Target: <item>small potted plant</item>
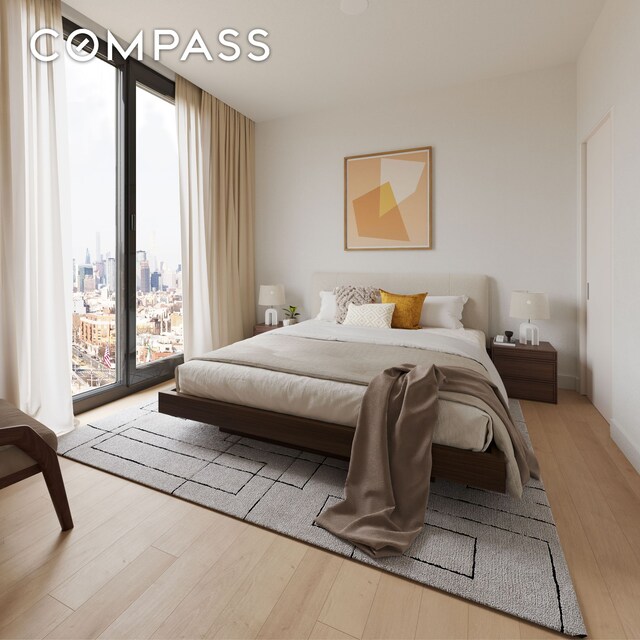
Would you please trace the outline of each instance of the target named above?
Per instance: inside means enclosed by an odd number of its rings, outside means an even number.
[[[282,309],[285,313],[285,317],[283,320],[283,325],[288,326],[296,323],[297,319],[296,318],[301,314],[297,312],[297,306],[290,306],[287,308]]]

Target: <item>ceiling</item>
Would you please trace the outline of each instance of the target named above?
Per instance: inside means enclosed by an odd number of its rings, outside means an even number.
[[[340,0],[108,0],[65,0],[67,4],[127,41],[133,38],[141,28],[145,31],[145,53],[151,54],[153,28],[173,28],[182,36],[177,51],[162,53],[162,63],[258,122],[336,106],[351,102],[373,102],[391,97],[404,97],[437,87],[481,80],[575,61],[602,8],[604,0],[370,0],[368,9],[361,15],[347,15],[340,10]],[[231,63],[218,60],[218,31],[231,26],[240,32],[241,58]],[[257,26],[267,30],[271,56],[261,64],[246,59],[250,48],[245,40],[249,31]],[[215,59],[211,63],[201,55],[191,55],[185,63],[178,60],[195,28],[201,32]]]

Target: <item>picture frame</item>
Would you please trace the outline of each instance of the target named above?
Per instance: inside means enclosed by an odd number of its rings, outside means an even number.
[[[433,151],[431,146],[344,157],[344,247],[345,251],[370,250],[432,250],[432,183]]]

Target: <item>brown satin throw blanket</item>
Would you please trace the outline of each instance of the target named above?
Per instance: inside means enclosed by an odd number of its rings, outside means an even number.
[[[538,478],[539,470],[537,460],[514,423],[496,387],[481,374],[467,369],[452,367],[402,365],[385,370],[371,381],[363,399],[353,442],[344,500],[322,513],[314,522],[335,535],[350,542],[374,558],[399,555],[406,551],[422,529],[429,495],[432,461],[432,441],[437,418],[439,390],[474,395],[489,405],[503,421],[510,435],[523,484],[532,476]]]

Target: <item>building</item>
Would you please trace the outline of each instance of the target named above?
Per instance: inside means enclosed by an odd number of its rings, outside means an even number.
[[[140,290],[144,293],[149,293],[151,290],[151,286],[150,269],[149,264],[147,260],[142,260],[140,263]]]
[[[154,271],[150,277],[150,287],[152,291],[161,291],[163,288],[163,282],[162,275],[158,271]]]
[[[102,286],[106,284],[106,266],[104,261],[100,260],[101,261],[96,261],[94,271],[94,275],[96,283],[96,287]]]
[[[88,314],[79,318],[79,337],[81,344],[87,347],[91,347],[102,346],[108,343],[115,348],[116,340],[116,320],[115,315],[111,314],[100,315],[96,314]]]
[[[116,258],[108,257],[106,261],[106,286],[110,292],[115,292],[117,285],[117,270]]]
[[[171,330],[175,332],[176,331],[182,331],[183,323],[183,317],[182,312],[173,312],[170,316]]]
[[[167,290],[171,290],[176,288],[176,276],[175,271],[170,270],[165,268],[162,272],[162,279],[163,287],[167,289]]]
[[[138,250],[136,253],[136,289],[141,291],[141,263],[147,260],[147,255],[146,251],[142,250]]]
[[[80,292],[85,292],[85,277],[93,277],[93,267],[89,264],[84,264],[77,267],[77,287]]]
[[[85,275],[84,280],[82,291],[86,293],[90,293],[96,291],[96,281],[94,275]]]

